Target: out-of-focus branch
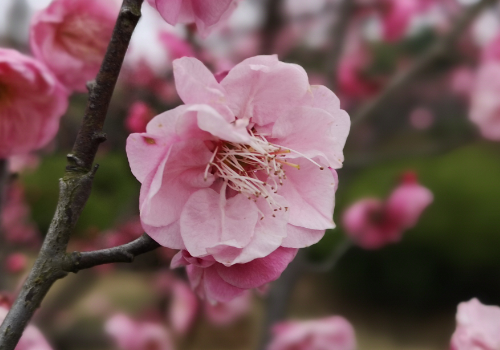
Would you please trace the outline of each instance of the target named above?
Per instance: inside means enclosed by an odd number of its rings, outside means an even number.
[[[112,263],[131,263],[138,256],[157,249],[160,245],[145,233],[141,237],[129,243],[119,246],[107,249],[88,252],[75,252],[68,254],[63,265],[64,270],[68,272],[77,272],[80,270],[91,268],[95,266]]]
[[[482,0],[476,4],[470,6],[456,22],[448,34],[444,36],[428,49],[412,66],[398,74],[394,77],[380,94],[368,102],[355,113],[352,119],[353,125],[363,121],[375,112],[396,94],[408,85],[423,72],[428,68],[438,59],[449,53],[454,44],[459,38],[462,33],[468,28],[471,23],[486,7],[494,4],[498,0]]]
[[[55,214],[38,257],[22,289],[0,328],[0,350],[14,350],[25,328],[47,293],[55,281],[66,276],[68,272],[64,269],[67,261],[66,249],[72,232],[90,194],[94,175],[98,166],[93,167],[93,163],[99,144],[105,140],[105,135],[102,131],[108,108],[131,37],[141,15],[140,10],[143,0],[124,0],[113,32],[112,38],[95,82],[89,83],[89,97],[86,111],[71,154],[68,155],[68,163],[64,176],[60,181],[60,194]]]
[[[336,20],[333,26],[331,35],[332,39],[332,45],[327,57],[325,70],[327,75],[327,80],[328,86],[331,90],[335,90],[337,86],[337,80],[339,62],[343,52],[345,42],[347,39],[347,33],[351,17],[355,7],[354,4],[354,0],[340,0],[337,11]]]
[[[284,26],[285,21],[282,15],[282,10],[283,0],[268,0],[266,11],[266,16],[264,24],[261,31],[261,45],[260,50],[261,54],[271,54],[275,53],[274,49],[280,30]]]
[[[326,260],[320,263],[313,263],[307,262],[304,268],[310,272],[321,273],[325,273],[330,271],[334,269],[337,264],[342,258],[351,248],[353,246],[353,242],[347,238],[337,245],[334,250],[333,249],[331,253],[326,259]]]

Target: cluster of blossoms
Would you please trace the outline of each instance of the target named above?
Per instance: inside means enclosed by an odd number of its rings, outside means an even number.
[[[416,175],[410,172],[403,175],[402,182],[391,194],[385,201],[375,198],[368,198],[360,200],[347,209],[343,215],[343,226],[348,235],[360,246],[366,249],[377,249],[387,244],[399,241],[404,231],[415,226],[424,209],[432,203],[433,199],[432,193],[426,188],[420,185],[417,181]]]
[[[258,56],[244,61],[235,67],[219,82],[201,62],[193,58],[184,58],[174,61],[174,75],[178,93],[185,104],[155,117],[147,126],[146,133],[132,134],[127,141],[127,152],[132,172],[142,184],[140,200],[141,221],[146,232],[163,246],[181,250],[172,262],[173,267],[186,265],[191,282],[199,294],[211,300],[227,301],[242,293],[246,289],[259,287],[277,278],[295,255],[298,249],[320,241],[326,229],[334,227],[332,219],[337,181],[335,170],[341,166],[343,159],[342,151],[350,126],[349,116],[340,107],[339,101],[331,91],[321,86],[310,86],[307,75],[301,67],[281,62],[274,56]]]

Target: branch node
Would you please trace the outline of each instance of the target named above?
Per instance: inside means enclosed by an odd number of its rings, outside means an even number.
[[[120,12],[120,14],[125,16],[125,17],[138,20],[141,16],[141,14],[140,9],[136,9],[129,7],[123,7]]]
[[[85,167],[85,164],[83,160],[82,160],[74,154],[71,153],[67,155],[67,159],[71,166],[76,167]]]
[[[86,87],[89,93],[92,93],[94,89],[95,89],[97,84],[95,80],[91,80],[93,81],[89,81],[86,83]]]
[[[97,143],[102,143],[106,141],[107,140],[107,136],[106,133],[102,132],[94,132],[92,136],[94,141],[99,142]]]
[[[92,170],[91,171],[91,175],[92,177],[95,176],[96,173],[99,168],[99,164],[95,164]]]

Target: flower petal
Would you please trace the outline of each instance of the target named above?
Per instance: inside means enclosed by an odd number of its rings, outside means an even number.
[[[318,108],[306,107],[296,107],[280,117],[273,126],[272,137],[277,140],[272,143],[287,147],[302,154],[307,157],[311,158],[320,157],[323,164],[334,169],[342,167],[342,163],[344,159],[342,150],[346,140],[347,135],[341,127],[336,118],[324,110]],[[303,156],[292,151],[286,158],[300,157]],[[339,115],[348,115],[344,112],[339,110]]]
[[[290,167],[286,172],[287,179],[283,182],[283,186],[278,191],[290,204],[290,218],[289,223],[293,225],[316,230],[323,230],[336,227],[332,220],[335,198],[335,182],[332,173],[327,169],[322,170],[304,158],[299,158],[293,161],[300,166],[300,170]]]
[[[233,68],[223,80],[221,84],[225,89],[229,107],[238,118],[246,118],[259,125],[264,125],[274,122],[277,118],[303,98],[309,88],[308,78],[304,69],[297,65],[280,62],[276,55],[271,56],[258,56],[247,59]]]
[[[287,227],[287,236],[283,241],[281,245],[284,247],[293,248],[302,248],[310,246],[320,241],[323,237],[325,233],[325,230],[315,230],[296,226],[288,224]]]
[[[285,248],[281,247],[266,257],[264,258],[254,260],[245,264],[237,264],[227,267],[220,264],[214,265],[218,273],[223,280],[232,285],[239,288],[247,289],[260,287],[266,283],[276,280],[281,274],[296,255],[298,249]]]
[[[218,273],[217,269],[213,267],[209,267],[204,270],[203,280],[203,284],[206,298],[210,301],[227,302],[244,293],[245,290],[234,286],[228,283],[222,279]]]

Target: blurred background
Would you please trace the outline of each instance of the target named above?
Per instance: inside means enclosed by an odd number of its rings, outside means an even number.
[[[215,73],[225,71],[244,59],[259,54],[278,54],[280,60],[299,64],[307,70],[311,83],[330,86],[354,121],[345,149],[345,166],[339,172],[340,185],[336,197],[335,221],[338,227],[303,255],[311,264],[322,264],[350,237],[342,225],[342,213],[355,202],[366,197],[387,198],[405,171],[416,172],[420,183],[432,192],[435,198],[414,227],[404,232],[399,242],[384,245],[378,249],[364,249],[354,244],[348,247],[331,271],[297,273],[289,288],[288,318],[311,319],[335,314],[345,316],[355,327],[359,350],[448,350],[457,304],[477,296],[483,303],[500,305],[500,136],[491,133],[500,117],[500,90],[488,93],[480,71],[488,64],[500,64],[500,7],[495,3],[474,15],[470,25],[460,29],[457,36],[449,38],[459,18],[478,3],[474,0],[420,0],[406,1],[408,8],[399,9],[405,1],[351,1],[350,7],[337,0],[242,0],[228,22],[215,30],[203,41],[191,27],[167,25],[151,7],[144,3],[143,16],[134,37],[110,109],[105,128],[109,140],[101,146],[97,161],[101,166],[95,180],[92,195],[82,215],[70,246],[74,250],[90,250],[125,243],[143,234],[138,219],[139,184],[130,172],[125,152],[125,140],[130,132],[140,132],[151,117],[180,104],[172,77],[172,60],[186,55],[198,57]],[[174,286],[183,281],[182,272],[171,272],[168,267],[173,251],[162,249],[138,258],[134,264],[101,267],[79,273],[57,283],[34,320],[56,349],[112,349],[115,345],[103,326],[112,315],[123,312],[133,318],[166,324],[179,349],[221,350],[256,349],[265,316],[265,296],[257,293],[246,297],[225,322],[217,321],[217,310],[188,298]],[[63,173],[67,153],[72,147],[86,104],[86,94],[75,94],[55,141],[39,153],[10,160],[13,177],[3,214],[5,240],[0,247],[4,268],[0,276],[0,289],[13,296],[27,274],[52,217],[58,195],[58,179]],[[29,30],[32,14],[50,4],[50,0],[1,0],[0,5],[0,45],[29,53]],[[425,60],[435,45],[446,41],[446,52]],[[486,115],[480,120],[472,118],[476,108]]]

